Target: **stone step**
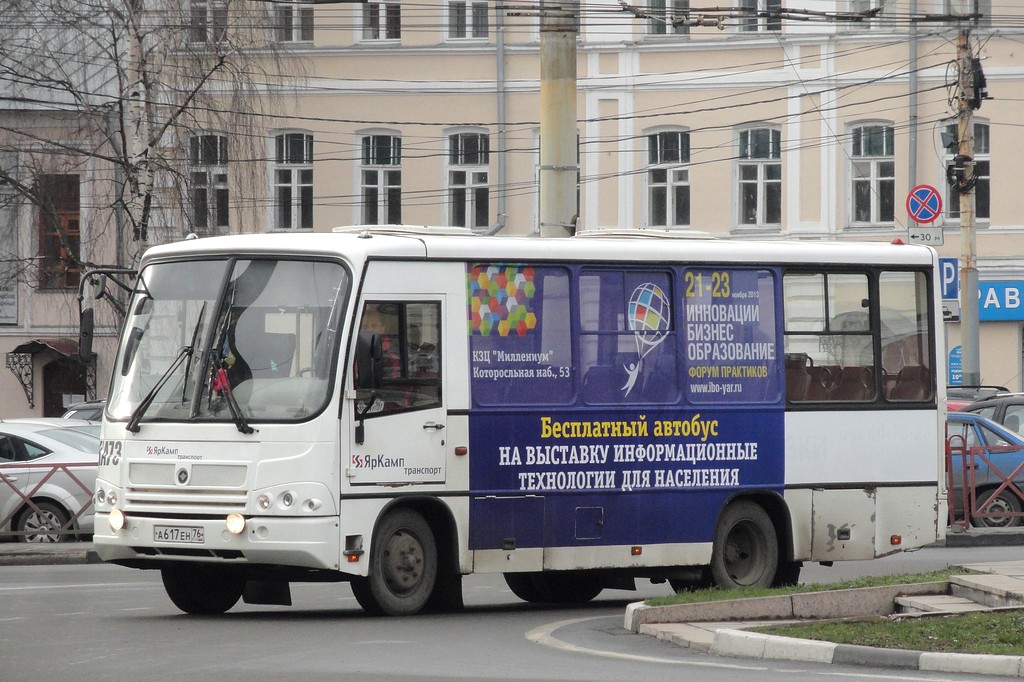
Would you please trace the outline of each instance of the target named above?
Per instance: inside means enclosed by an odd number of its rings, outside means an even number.
[[[950,575],[950,587],[953,595],[966,598],[989,607],[1024,606],[1024,586],[1020,580],[1010,576],[994,574]]]
[[[901,596],[896,598],[897,612],[907,614],[934,613],[940,612],[945,613],[959,613],[988,610],[990,608],[964,597],[949,595],[920,595],[918,596]]]

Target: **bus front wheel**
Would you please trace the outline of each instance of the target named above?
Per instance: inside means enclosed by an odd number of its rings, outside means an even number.
[[[779,566],[779,551],[776,531],[767,513],[757,504],[747,501],[741,501],[729,505],[723,512],[716,530],[711,568],[711,572],[716,586],[725,589],[744,587],[771,587]]]
[[[165,590],[172,602],[183,612],[198,615],[212,615],[225,613],[237,603],[243,592],[246,582],[241,576],[229,570],[199,566],[190,567],[180,566],[161,569],[161,575]]]
[[[350,586],[357,601],[369,614],[403,616],[416,614],[426,606],[433,592],[437,578],[437,551],[435,538],[429,526],[419,514],[410,510],[397,510],[386,515],[374,533],[369,562],[369,572],[366,577],[353,579]]]

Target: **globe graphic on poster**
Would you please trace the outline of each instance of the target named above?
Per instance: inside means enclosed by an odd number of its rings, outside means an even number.
[[[660,287],[652,283],[644,283],[636,288],[631,296],[628,306],[628,322],[630,330],[638,333],[638,338],[643,345],[650,347],[657,345],[663,338],[669,327],[671,314],[669,302]]]
[[[627,396],[635,386],[642,369],[644,357],[666,338],[671,319],[670,304],[661,288],[652,283],[643,283],[633,291],[628,304],[627,311],[629,329],[634,332],[637,350],[637,359],[635,363],[625,366],[628,381],[621,387]]]

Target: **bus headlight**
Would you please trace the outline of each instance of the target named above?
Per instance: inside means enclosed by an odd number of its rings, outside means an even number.
[[[228,531],[234,535],[238,535],[244,532],[246,525],[245,517],[238,513],[231,513],[226,518],[226,526]]]
[[[113,531],[119,531],[123,529],[126,521],[124,513],[119,509],[115,508],[110,512],[109,519],[109,525]]]

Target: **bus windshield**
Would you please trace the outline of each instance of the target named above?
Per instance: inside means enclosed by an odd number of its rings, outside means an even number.
[[[236,423],[243,432],[249,421],[300,421],[317,414],[326,403],[337,345],[337,325],[351,280],[340,263],[318,261],[228,258],[185,262],[162,262],[150,266],[140,273],[127,318],[120,351],[114,367],[108,411],[112,419],[128,420],[130,431],[148,421],[226,421]]]

